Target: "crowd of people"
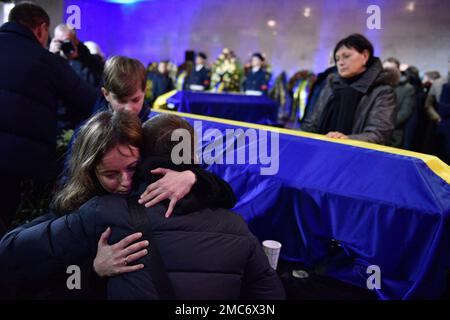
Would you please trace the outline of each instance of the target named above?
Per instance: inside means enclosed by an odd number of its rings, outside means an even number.
[[[359,34],[353,34],[339,42],[332,55],[331,67],[315,76],[311,71],[304,70],[297,72],[288,80],[284,71],[272,83],[270,68],[264,56],[258,52],[252,55],[250,63],[244,66],[240,64],[233,51],[225,48],[212,66],[208,65],[206,54],[199,52],[194,63],[188,61],[179,67],[168,61],[150,64],[148,68],[146,100],[150,106],[158,97],[174,89],[222,93],[235,92],[257,95],[267,95],[277,102],[279,109],[278,114],[279,126],[324,134],[331,138],[354,139],[437,155],[444,161],[449,163],[449,141],[448,124],[442,121],[442,116],[446,117],[446,103],[448,77],[442,77],[438,71],[429,71],[421,78],[416,67],[403,64],[396,58],[390,57],[383,61],[374,56],[374,48],[368,39]]]
[[[233,52],[225,48],[216,61],[210,66],[208,62],[208,58],[206,54],[202,52],[198,52],[195,57],[194,61],[187,60],[179,67],[167,60],[150,63],[147,68],[147,89],[146,100],[151,105],[160,96],[174,89],[216,93],[239,92],[256,95],[267,95],[271,76],[266,63],[265,58],[262,54],[257,52],[253,54],[249,63],[243,66],[240,63]]]
[[[193,129],[188,123],[176,116],[147,119],[149,110],[144,100],[147,75],[144,66],[138,60],[118,56],[108,59],[103,67],[100,87],[87,81],[98,71],[96,57],[82,58],[83,47],[74,34],[59,26],[62,37],[52,41],[52,51],[47,51],[49,16],[41,7],[30,3],[20,3],[11,10],[8,22],[0,27],[0,50],[2,74],[12,74],[9,79],[0,83],[2,167],[2,196],[0,256],[0,297],[5,298],[59,298],[172,299],[283,299],[285,295],[280,279],[270,266],[261,246],[248,229],[242,218],[230,211],[236,201],[233,191],[225,181],[197,166],[176,166],[170,160],[171,132],[180,128]],[[20,196],[20,180],[27,179],[50,181],[55,178],[55,157],[57,122],[56,114],[62,104],[70,114],[78,114],[77,127],[71,142],[63,176],[57,187],[48,214],[9,231]],[[66,267],[78,265],[84,274],[82,290],[68,291]],[[37,86],[27,86],[31,73]]]
[[[151,299],[282,299],[286,296],[277,274],[269,265],[261,246],[238,215],[230,211],[236,201],[233,191],[225,181],[196,165],[174,165],[169,157],[174,144],[169,137],[174,130],[183,129],[195,134],[189,123],[176,116],[149,117],[152,103],[160,96],[174,89],[219,92],[241,91],[249,94],[268,95],[278,102],[280,119],[299,121],[301,130],[322,134],[334,139],[353,139],[437,154],[450,164],[450,79],[431,71],[421,80],[415,67],[404,68],[396,58],[388,58],[383,62],[375,56],[372,44],[363,35],[353,34],[339,41],[333,52],[334,66],[316,76],[309,72],[299,72],[288,82],[285,75],[279,76],[271,88],[271,74],[264,54],[254,53],[248,66],[242,68],[233,51],[225,49],[210,70],[206,53],[198,53],[194,61],[187,61],[174,73],[168,60],[150,64],[147,68],[138,60],[122,56],[112,56],[105,61],[100,49],[93,53],[78,39],[75,31],[64,24],[54,29],[54,38],[49,42],[50,17],[41,7],[30,3],[20,3],[11,10],[8,22],[0,26],[0,73],[7,76],[0,77],[0,211],[0,297]],[[21,199],[21,184],[25,179],[43,183],[54,182],[53,198],[47,214],[11,230],[13,220]],[[60,173],[56,153],[56,136],[64,129],[75,129]],[[66,281],[68,265],[79,265],[88,276],[84,278],[82,291],[67,291]],[[310,91],[306,98],[298,92],[306,88]]]

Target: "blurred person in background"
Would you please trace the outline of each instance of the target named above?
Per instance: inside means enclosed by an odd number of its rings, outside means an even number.
[[[86,46],[77,38],[76,31],[72,28],[65,24],[60,24],[54,28],[54,37],[51,41],[49,47],[49,51],[62,57],[67,60],[69,64],[79,77],[88,83],[94,88],[98,89],[100,85],[104,62],[102,58],[98,55],[91,54],[87,46]],[[79,123],[73,121],[70,108],[63,104],[58,105],[58,134],[64,130],[73,129],[79,125]]]
[[[211,81],[211,71],[207,67],[207,56],[204,52],[199,52],[195,59],[195,68],[191,72],[187,78],[185,83],[186,89],[190,90],[199,91],[204,91],[209,89]]]
[[[101,59],[102,62],[104,62],[105,58],[105,56],[99,45],[95,42],[91,41],[85,41],[84,44],[92,55],[97,56],[97,59]]]
[[[264,65],[265,60],[264,56],[260,53],[254,53],[251,58],[251,68],[243,82],[243,90],[246,92],[259,92],[263,94],[267,95],[268,91],[268,86],[271,74],[265,70]]]
[[[91,54],[87,46],[77,38],[76,31],[72,28],[65,24],[59,24],[54,31],[54,37],[51,41],[49,48],[50,52],[57,54],[66,59],[77,74],[83,79],[97,89],[99,87],[103,70],[103,62],[99,55]]]
[[[173,81],[169,74],[169,61],[165,60],[158,63],[157,71],[149,73],[148,77],[152,84],[152,95],[153,99],[157,99],[160,96],[174,89]]]
[[[399,148],[403,148],[405,131],[406,125],[413,113],[415,108],[415,89],[409,82],[408,77],[400,72],[400,63],[398,59],[392,57],[385,60],[383,64],[384,69],[391,70],[397,74],[399,80],[394,89],[396,97],[396,108],[397,116],[395,124],[395,129],[392,136],[392,146]]]
[[[450,57],[449,60],[449,74],[434,82],[430,89],[425,105],[425,110],[429,118],[435,127],[436,153],[442,160],[448,164],[450,164]]]

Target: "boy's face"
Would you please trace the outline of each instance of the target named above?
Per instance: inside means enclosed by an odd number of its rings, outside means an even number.
[[[114,93],[110,92],[104,88],[102,88],[102,92],[105,98],[109,103],[114,111],[125,111],[130,112],[137,115],[141,112],[143,105],[145,96],[145,92],[140,88],[133,94],[129,96],[122,99],[119,99]]]

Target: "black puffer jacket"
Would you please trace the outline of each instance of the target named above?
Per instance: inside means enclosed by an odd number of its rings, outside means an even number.
[[[192,194],[179,202],[172,218],[167,219],[163,216],[167,206],[161,205],[146,210],[153,234],[150,248],[157,246],[174,291],[175,299],[285,299],[283,286],[275,271],[271,268],[258,240],[252,235],[242,217],[228,210],[220,208],[220,202],[209,202],[208,208],[202,204],[196,195]],[[108,284],[109,297],[117,299],[153,299],[155,294],[149,268],[149,255],[141,260],[146,267],[139,271],[111,278]],[[113,228],[112,238],[118,239],[135,231],[131,224],[126,201],[115,196],[110,196],[102,200],[103,209],[120,222],[120,227]],[[139,173],[143,188],[156,178],[149,174],[151,168],[170,167],[170,163],[161,162],[151,159],[143,167],[145,171]],[[204,192],[205,198],[210,192]]]
[[[111,227],[114,233],[110,239],[110,245],[122,240],[121,236],[128,235],[133,232],[130,228],[125,197],[115,196],[100,196],[92,198],[76,211],[58,218],[55,214],[49,214],[17,228],[6,234],[0,241],[0,298],[12,298],[14,294],[21,298],[50,298],[54,299],[93,298],[102,298],[103,291],[99,288],[102,284],[93,272],[92,263],[96,253],[98,240],[107,227]],[[213,174],[196,167],[191,167],[192,171],[197,175],[197,182],[190,192],[207,207],[214,203],[227,208],[234,207],[236,200],[233,191],[227,183]],[[68,290],[66,283],[68,276],[66,270],[71,265],[78,265],[81,269],[81,290]],[[146,287],[147,292],[152,288]]]
[[[354,117],[352,132],[348,138],[385,145],[391,144],[391,137],[395,126],[396,116],[396,101],[393,86],[395,77],[391,72],[383,70],[381,62],[378,58],[374,58],[374,61],[360,79],[351,84],[351,87],[364,94],[358,105]],[[334,90],[346,85],[341,77],[337,74],[331,74],[326,85],[323,89],[316,104],[310,113],[308,113],[301,126],[301,130],[317,133],[321,125],[322,115],[325,109],[329,106],[334,94]]]

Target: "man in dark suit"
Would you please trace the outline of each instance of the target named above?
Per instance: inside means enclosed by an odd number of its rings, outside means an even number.
[[[263,94],[267,94],[268,90],[268,83],[270,79],[270,74],[263,69],[264,57],[259,53],[253,53],[251,63],[252,68],[244,81],[243,87],[244,91],[257,91]]]
[[[204,52],[199,52],[196,57],[195,64],[195,69],[193,69],[186,82],[186,89],[188,90],[201,91],[208,90],[210,86],[211,78],[211,74],[210,70],[206,67],[207,61],[207,56]]]
[[[60,101],[70,109],[73,116],[80,120],[87,118],[96,99],[96,90],[80,79],[63,58],[53,54],[45,49],[48,41],[49,15],[40,7],[31,3],[19,3],[10,11],[9,21],[0,27],[0,171],[0,237],[4,234],[10,225],[20,200],[20,184],[22,180],[29,179],[43,182],[52,180],[55,176],[56,160],[56,110]]]

